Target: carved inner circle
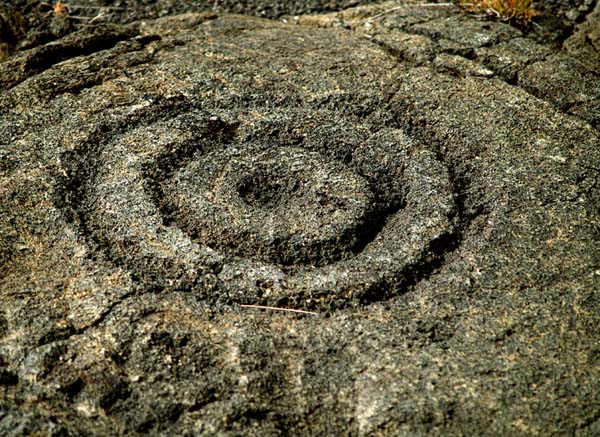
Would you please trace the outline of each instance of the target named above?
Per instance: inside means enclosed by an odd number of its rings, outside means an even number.
[[[374,203],[374,197],[366,180],[342,164],[327,161],[317,152],[291,147],[272,147],[265,150],[250,146],[237,145],[198,157],[176,172],[166,183],[163,198],[164,206],[174,221],[202,244],[233,254],[281,264],[299,263],[316,264],[330,263],[352,253],[354,247],[360,239],[361,228],[366,225]]]

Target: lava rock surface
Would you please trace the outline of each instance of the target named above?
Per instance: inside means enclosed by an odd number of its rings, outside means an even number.
[[[599,55],[588,46],[597,42],[599,10],[590,12],[558,48],[503,23],[479,21],[452,8],[382,4],[280,22],[245,16],[190,13],[125,25],[99,25],[18,53],[0,66],[0,434],[101,435],[132,433],[199,435],[478,435],[553,434],[592,435],[600,433],[600,196]]]

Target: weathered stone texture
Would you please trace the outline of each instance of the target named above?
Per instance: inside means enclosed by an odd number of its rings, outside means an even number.
[[[560,50],[505,24],[478,21],[451,8],[408,5],[389,12],[389,4],[281,22],[232,15],[184,14],[124,27],[104,25],[19,54],[0,65],[0,433],[14,435],[38,433],[97,435],[136,433],[199,435],[488,435],[553,434],[592,435],[600,433],[600,232],[600,141],[598,130],[600,80],[594,55],[576,40],[599,32],[593,13]],[[316,314],[255,309],[248,304],[309,311]]]

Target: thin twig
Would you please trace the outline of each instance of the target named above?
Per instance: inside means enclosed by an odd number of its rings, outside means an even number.
[[[240,307],[253,308],[259,309],[274,310],[288,312],[300,313],[305,314],[317,315],[319,313],[315,312],[302,310],[286,308],[282,308],[269,306],[255,305],[251,305],[241,304]]]
[[[106,16],[106,13],[104,11],[100,11],[97,15],[90,20],[89,23],[92,23]]]
[[[100,12],[100,13],[93,17],[83,16],[69,15],[67,18],[79,21],[86,21],[89,23],[91,23],[98,20],[106,15],[104,12]]]
[[[123,11],[127,9],[123,7],[100,6],[80,5],[73,5],[69,4],[69,7],[73,9],[99,9],[110,10]]]

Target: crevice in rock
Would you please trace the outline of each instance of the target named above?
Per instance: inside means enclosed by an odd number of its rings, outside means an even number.
[[[83,30],[70,35],[58,41],[41,46],[0,64],[0,91],[9,89],[17,85],[26,79],[41,73],[49,69],[60,62],[76,57],[89,55],[104,50],[113,48],[118,42],[132,38],[137,34],[137,30],[133,27],[105,26],[99,26],[90,31]]]

